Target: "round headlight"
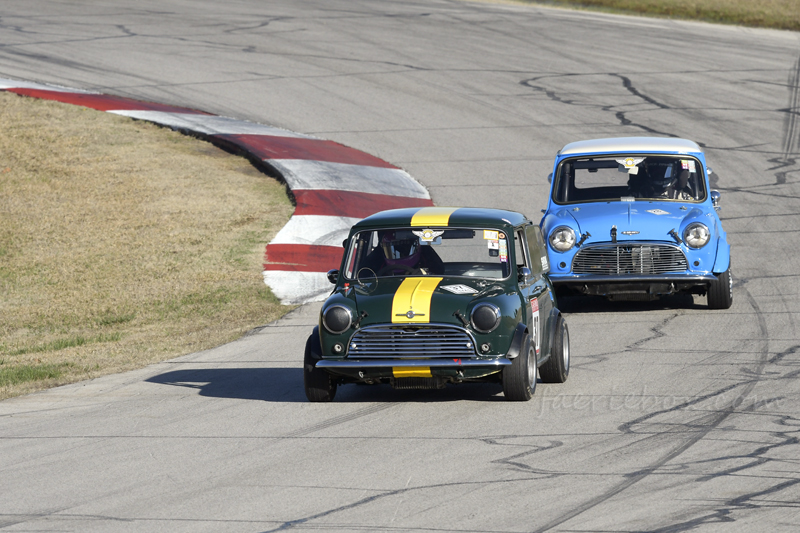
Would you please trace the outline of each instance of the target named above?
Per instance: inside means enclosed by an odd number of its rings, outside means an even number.
[[[683,236],[684,240],[689,247],[697,249],[701,248],[707,244],[710,238],[710,232],[707,226],[696,221],[695,223],[689,224],[685,230]]]
[[[558,252],[565,252],[573,248],[576,242],[576,236],[574,230],[567,226],[559,226],[550,233],[549,239],[551,247]]]
[[[323,314],[322,320],[325,328],[333,334],[340,334],[346,331],[352,325],[352,315],[349,309],[340,305],[334,305],[327,309]]]
[[[470,320],[474,328],[481,333],[488,333],[496,329],[500,322],[501,314],[500,309],[495,305],[487,303],[483,303],[476,306],[471,313]]]

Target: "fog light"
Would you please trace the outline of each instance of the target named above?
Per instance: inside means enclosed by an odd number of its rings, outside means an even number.
[[[695,267],[699,266],[700,265],[700,261],[699,260],[695,260],[694,263],[693,263]]]
[[[344,347],[341,343],[337,343],[333,345],[333,352],[337,354],[341,354],[343,352],[344,348]]]
[[[491,348],[490,344],[486,343],[482,343],[484,344],[481,344],[481,350],[484,354],[485,353],[489,352]]]
[[[566,267],[566,263],[564,262],[560,262],[559,265],[559,267],[563,269],[564,268]]]

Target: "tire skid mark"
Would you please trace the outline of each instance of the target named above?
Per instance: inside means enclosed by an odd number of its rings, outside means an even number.
[[[789,415],[777,416],[776,424],[784,426],[789,426],[787,422],[791,421],[795,422],[795,428],[791,431],[786,430],[773,432],[772,435],[783,440],[778,442],[767,444],[758,448],[752,452],[746,455],[730,455],[719,457],[696,463],[697,464],[707,464],[743,458],[750,459],[750,463],[726,469],[721,471],[696,478],[696,481],[701,482],[709,481],[721,477],[728,476],[738,472],[746,470],[752,467],[771,462],[777,460],[765,456],[768,452],[787,446],[796,445],[800,444],[800,437],[789,433],[796,433],[800,434],[800,428],[797,427],[798,419]],[[759,405],[755,403],[742,412],[754,413]]]
[[[784,112],[784,127],[781,157],[768,160],[777,165],[767,170],[774,170],[783,169],[796,165],[795,155],[800,151],[800,124],[798,124],[798,115],[800,111],[800,57],[798,59],[789,75],[788,83],[789,93],[788,107],[779,111]],[[782,170],[775,173],[777,185],[785,184],[787,172]]]
[[[684,433],[687,426],[694,430],[692,434],[677,446],[663,455],[647,467],[638,471],[627,474],[626,479],[571,511],[534,530],[536,532],[543,532],[561,525],[607,501],[648,477],[685,452],[705,437],[739,408],[744,398],[748,396],[759,380],[755,378],[722,389],[733,389],[743,386],[743,393],[738,396],[724,408],[683,424],[683,429],[679,426],[669,430],[654,434],[644,440],[650,440]],[[746,288],[741,288],[747,300],[754,311],[762,344],[754,372],[758,376],[762,375],[765,367],[769,361],[769,338],[766,320],[757,302]],[[674,411],[675,407],[649,414],[619,427],[630,434],[632,425],[662,414]],[[780,484],[784,488],[800,483],[799,479]],[[665,528],[664,531],[673,531]]]

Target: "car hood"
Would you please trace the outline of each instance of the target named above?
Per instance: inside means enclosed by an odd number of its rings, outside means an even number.
[[[358,285],[347,289],[347,297],[354,299],[359,316],[368,313],[362,318],[361,326],[382,323],[405,323],[409,324],[440,323],[448,323],[463,326],[461,320],[454,315],[457,310],[467,320],[472,308],[477,301],[502,295],[506,292],[502,284],[470,279],[425,276],[417,277],[410,277],[382,278]]]
[[[579,206],[562,210],[558,213],[562,219],[567,215],[576,222],[581,236],[589,232],[586,242],[606,242],[611,240],[612,229],[616,226],[616,237],[618,241],[635,240],[673,240],[669,232],[674,229],[680,236],[681,229],[691,221],[704,217],[704,211],[690,204],[683,204],[676,202],[638,201],[636,202],[606,202],[594,204],[583,204]],[[713,226],[713,221],[705,220],[706,225]]]

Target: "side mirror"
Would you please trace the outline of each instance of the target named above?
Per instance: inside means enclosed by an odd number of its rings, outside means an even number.
[[[332,269],[327,272],[327,279],[328,279],[330,283],[335,284],[337,283],[339,275],[339,270],[337,269]]]
[[[552,171],[551,173],[548,174],[547,179],[548,183],[552,183],[553,175]]]
[[[343,248],[347,248],[347,246],[349,239],[344,239],[342,243]]]
[[[526,283],[530,279],[532,275],[532,271],[527,267],[521,267],[519,270],[518,277],[518,281],[522,283]]]
[[[714,206],[715,210],[719,211],[721,209],[720,204],[720,199],[721,195],[719,191],[715,190],[711,190],[711,198],[713,207]]]

